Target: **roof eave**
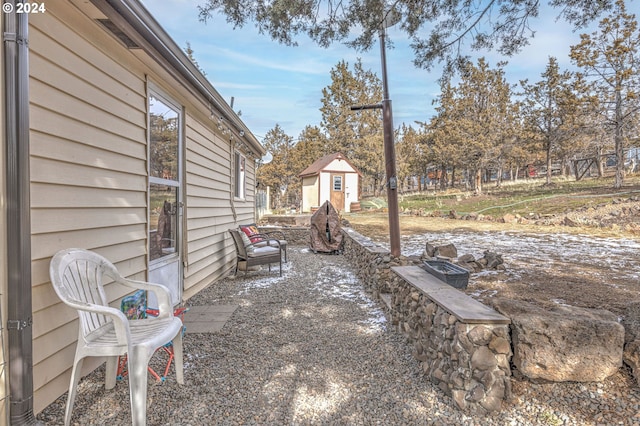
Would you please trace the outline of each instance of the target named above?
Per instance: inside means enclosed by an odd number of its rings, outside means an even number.
[[[231,130],[239,140],[246,141],[252,149],[257,152],[258,156],[264,156],[267,152],[255,136],[215,89],[202,73],[141,3],[137,0],[90,0],[94,5],[120,28],[128,36],[138,43],[149,55],[172,74],[185,80],[192,92],[200,96],[202,101],[210,104],[230,126]]]

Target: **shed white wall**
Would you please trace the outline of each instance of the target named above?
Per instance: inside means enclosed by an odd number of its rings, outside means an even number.
[[[302,180],[302,189],[301,212],[306,213],[310,212],[312,207],[317,207],[319,204],[318,199],[319,183],[319,179],[317,175],[316,176],[304,177]]]
[[[318,175],[304,177],[302,181],[302,201],[301,212],[310,212],[312,207],[321,205],[326,201],[331,201],[331,193],[332,187],[331,174],[337,173],[344,174],[345,206],[333,206],[342,211],[350,212],[350,203],[359,201],[359,176],[357,172],[347,161],[339,159],[334,159],[319,172]]]
[[[330,163],[323,169],[324,171],[345,172],[351,172],[351,173],[355,172],[355,169],[346,161],[338,159],[335,159]]]
[[[359,183],[359,175],[356,173],[345,173],[345,211],[350,212],[351,203],[358,202],[359,200],[359,189],[358,191]]]
[[[321,172],[319,175],[318,197],[319,205],[325,204],[325,201],[331,201],[330,194],[331,185],[330,178],[330,172]]]

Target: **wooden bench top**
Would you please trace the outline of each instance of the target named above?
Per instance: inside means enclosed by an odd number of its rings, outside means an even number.
[[[464,323],[473,324],[481,323],[486,324],[510,324],[510,319],[500,314],[493,309],[472,298],[466,294],[442,281],[421,268],[417,266],[399,266],[391,268],[396,274],[425,294],[430,299],[438,305],[453,315],[460,321]]]

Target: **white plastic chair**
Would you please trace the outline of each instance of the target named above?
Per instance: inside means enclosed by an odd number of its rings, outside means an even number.
[[[107,356],[105,384],[106,390],[115,387],[118,356],[128,354],[128,362],[132,425],[146,425],[147,385],[147,366],[156,349],[173,340],[177,380],[178,384],[184,384],[183,373],[182,320],[173,315],[169,290],[165,286],[127,279],[121,276],[113,264],[98,254],[82,249],[73,248],[59,251],[52,259],[50,266],[50,275],[53,286],[60,299],[67,305],[76,309],[79,317],[79,331],[75,357],[73,365],[65,414],[65,425],[69,425],[84,357],[92,356]],[[103,276],[110,278],[116,283],[137,289],[151,290],[155,293],[159,307],[159,316],[129,321],[121,310],[109,306],[103,286]]]

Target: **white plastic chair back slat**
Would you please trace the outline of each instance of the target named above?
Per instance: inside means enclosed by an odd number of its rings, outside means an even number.
[[[85,303],[105,306],[109,305],[102,287],[102,282],[101,278],[102,274],[100,264],[89,259],[77,259],[75,262],[67,264],[63,271],[62,278],[63,287],[69,299],[81,304]],[[89,311],[78,311],[82,336],[86,336],[90,334],[95,330],[103,326],[112,320],[105,315]]]

